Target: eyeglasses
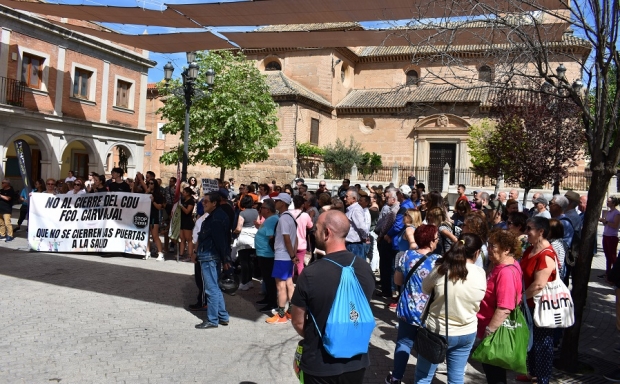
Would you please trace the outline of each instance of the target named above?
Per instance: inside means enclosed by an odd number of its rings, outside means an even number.
[[[324,187],[327,185],[323,184],[319,184],[319,187]]]

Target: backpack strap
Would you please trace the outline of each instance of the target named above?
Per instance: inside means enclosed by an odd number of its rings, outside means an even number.
[[[403,290],[400,291],[397,298],[396,299],[397,303],[400,299],[400,297],[406,286],[406,285],[414,273],[427,258],[427,253],[420,258],[417,262],[410,270],[407,274],[404,280],[403,285]]]

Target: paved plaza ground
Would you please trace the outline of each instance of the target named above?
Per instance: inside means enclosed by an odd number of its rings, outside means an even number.
[[[0,383],[7,383],[239,383],[296,383],[292,368],[293,351],[299,338],[291,325],[268,325],[263,321],[268,317],[258,312],[254,302],[260,299],[258,287],[225,298],[231,317],[230,326],[207,330],[196,330],[193,326],[203,321],[204,312],[189,312],[186,307],[195,301],[196,291],[192,264],[168,260],[160,262],[121,255],[61,254],[28,251],[24,230],[10,243],[0,242],[0,290],[2,298],[0,319]],[[614,369],[620,357],[611,350],[620,343],[620,334],[615,330],[614,290],[596,277],[605,266],[602,251],[595,257],[580,352],[582,360],[594,366],[595,370],[591,375],[569,376],[557,371],[554,382],[573,383],[606,383],[601,375]],[[371,341],[371,364],[364,383],[381,383],[391,368],[396,335],[395,314],[387,309],[385,301],[373,300],[372,304],[378,323]],[[479,364],[474,363],[468,369],[466,383],[485,383]],[[412,382],[416,359],[412,355],[405,377],[406,384]],[[446,383],[446,375],[437,374],[435,383]]]

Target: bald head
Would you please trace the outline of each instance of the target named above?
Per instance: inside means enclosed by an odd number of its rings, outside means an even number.
[[[341,239],[344,241],[349,231],[350,227],[350,222],[344,213],[338,210],[330,210],[319,216],[319,220],[324,216],[324,226],[330,230],[335,239]]]

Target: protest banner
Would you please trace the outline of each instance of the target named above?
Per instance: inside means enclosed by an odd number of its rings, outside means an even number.
[[[215,179],[208,179],[202,178],[202,183],[203,195],[214,191],[218,191],[219,187],[218,186],[218,181]]]
[[[28,224],[28,239],[30,248],[35,251],[58,252],[118,252],[145,255],[147,248],[151,202],[150,195],[119,192],[104,192],[77,195],[73,194],[54,195],[43,193],[35,193],[31,194]]]

